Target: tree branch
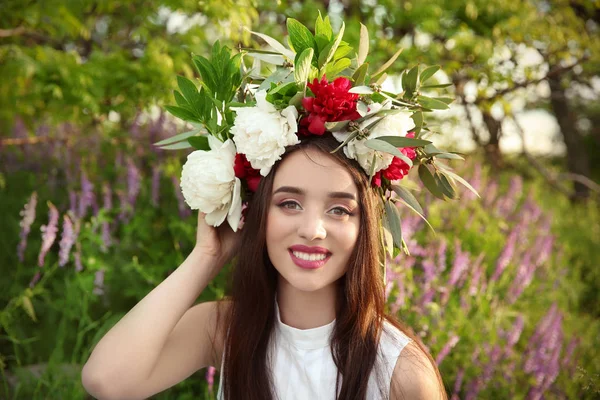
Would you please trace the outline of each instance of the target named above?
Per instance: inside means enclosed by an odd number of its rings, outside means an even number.
[[[590,179],[582,175],[571,173],[561,173],[553,174],[548,170],[526,150],[524,130],[513,114],[506,116],[511,118],[515,125],[518,133],[522,141],[522,153],[531,164],[546,180],[550,185],[571,199],[573,195],[572,191],[560,184],[565,180],[577,181],[581,183],[597,193],[600,193],[600,185],[597,184]]]
[[[551,69],[544,77],[534,80],[526,81],[519,83],[515,84],[514,86],[497,91],[493,96],[487,97],[477,98],[472,104],[479,104],[483,102],[491,102],[499,98],[520,88],[521,88],[536,84],[553,77],[559,76],[568,71],[569,71],[581,63],[587,60],[590,56],[585,55],[578,59],[573,63],[567,66],[558,66]]]

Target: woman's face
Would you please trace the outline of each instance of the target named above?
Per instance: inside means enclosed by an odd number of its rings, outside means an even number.
[[[268,210],[266,234],[266,242],[268,254],[272,263],[279,273],[280,284],[288,284],[301,291],[315,291],[331,285],[344,275],[347,269],[348,261],[358,237],[360,218],[358,196],[358,190],[349,172],[329,156],[317,150],[305,149],[312,160],[301,150],[294,152],[281,162],[274,177],[272,197]],[[324,257],[317,251],[326,252],[324,260],[318,260]]]

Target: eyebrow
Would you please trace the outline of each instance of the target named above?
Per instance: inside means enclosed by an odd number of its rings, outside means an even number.
[[[299,188],[290,186],[283,186],[275,190],[273,194],[276,194],[281,192],[292,193],[301,195],[305,195],[305,191]],[[343,198],[352,200],[356,201],[356,197],[354,194],[346,192],[329,192],[328,195],[329,198]]]

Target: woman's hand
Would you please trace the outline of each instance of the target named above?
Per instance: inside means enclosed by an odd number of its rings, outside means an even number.
[[[198,212],[197,237],[194,251],[198,251],[206,256],[216,259],[220,265],[219,269],[230,261],[239,248],[241,234],[240,230],[234,232],[226,222],[222,224],[218,227],[214,227],[207,224],[205,220],[206,213]]]

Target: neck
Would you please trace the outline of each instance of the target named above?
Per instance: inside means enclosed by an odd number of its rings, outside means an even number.
[[[336,317],[336,299],[338,287],[337,283],[327,286],[315,291],[302,291],[292,286],[280,276],[279,277],[277,292],[277,299],[281,321],[287,325],[299,329],[309,329],[319,327],[331,323]]]

